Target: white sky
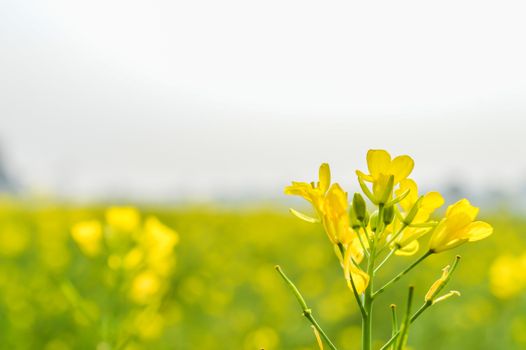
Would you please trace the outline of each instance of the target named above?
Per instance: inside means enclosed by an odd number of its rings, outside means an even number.
[[[15,173],[29,186],[76,196],[119,194],[168,197],[258,194],[279,195],[282,186],[292,179],[310,180],[323,160],[331,162],[337,179],[347,184],[354,180],[353,169],[363,168],[367,148],[387,148],[396,154],[408,153],[416,159],[415,178],[427,186],[441,187],[452,179],[476,186],[515,187],[526,177],[526,145],[524,138],[526,119],[526,26],[524,1],[229,1],[29,1],[0,1],[0,139]]]

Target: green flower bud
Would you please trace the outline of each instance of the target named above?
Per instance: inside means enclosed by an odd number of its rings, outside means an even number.
[[[361,226],[361,222],[356,216],[355,209],[354,211],[354,206],[351,206],[349,212],[350,223],[351,227],[355,230],[359,229]]]
[[[358,193],[355,193],[353,197],[352,206],[355,213],[356,218],[360,221],[363,221],[365,217],[366,213],[366,205],[365,201],[362,196]]]
[[[410,225],[414,219],[418,212],[418,211],[420,208],[421,203],[423,199],[423,196],[420,196],[418,200],[415,203],[403,221],[406,225]]]
[[[388,225],[393,222],[395,214],[394,206],[390,206],[385,208],[383,214],[383,221],[385,225]]]
[[[378,219],[379,219],[378,215],[378,211],[374,211],[370,217],[370,226],[372,230],[372,231],[376,231],[376,230],[378,226]]]

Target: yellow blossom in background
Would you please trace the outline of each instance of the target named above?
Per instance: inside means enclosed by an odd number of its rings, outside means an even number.
[[[91,220],[89,221],[79,222],[72,227],[71,232],[73,238],[77,243],[84,254],[91,257],[95,256],[99,254],[101,250],[102,240],[102,227],[100,222],[96,220]]]
[[[369,174],[366,174],[358,170],[356,172],[359,178],[359,179],[372,183],[372,191],[374,202],[379,204],[388,188],[389,178],[393,175],[393,186],[395,186],[410,175],[414,166],[414,162],[412,158],[406,155],[398,156],[391,160],[391,156],[386,150],[369,150],[367,154],[367,161]]]
[[[125,269],[131,270],[137,268],[143,260],[144,256],[144,251],[140,248],[135,248],[131,250],[125,255],[125,256],[123,260],[123,265]]]
[[[151,301],[151,299],[157,295],[161,288],[161,281],[159,277],[155,272],[151,271],[144,271],[136,276],[132,281],[132,285],[130,291],[130,295],[131,299],[137,303],[142,304],[146,304]]]
[[[467,199],[463,199],[448,207],[445,218],[441,220],[431,237],[430,244],[430,250],[435,253],[440,252],[454,248],[466,242],[474,242],[485,238],[492,234],[493,230],[492,226],[485,222],[481,221],[474,221],[479,211],[479,209],[471,205]]]
[[[150,217],[146,219],[144,227],[144,234],[142,242],[147,252],[147,259],[148,265],[158,273],[162,275],[166,275],[171,272],[175,261],[173,250],[179,240],[179,236],[175,231],[163,224],[156,217]]]
[[[163,330],[165,322],[163,316],[154,310],[150,310],[148,307],[144,312],[139,313],[134,320],[136,331],[142,339],[153,339],[158,338],[161,334]]]
[[[26,250],[30,243],[29,233],[22,227],[18,227],[14,225],[9,225],[0,229],[0,256],[9,257],[15,257],[21,254]]]
[[[130,334],[141,339],[152,339],[161,336],[165,327],[164,316],[159,313],[159,307],[165,296],[171,289],[170,280],[175,264],[175,257],[174,248],[179,240],[179,235],[152,215],[142,222],[139,212],[134,207],[113,207],[105,211],[106,225],[96,220],[79,222],[72,227],[71,235],[85,255],[92,256],[105,253],[106,269],[101,276],[101,290],[107,289],[113,291],[109,294],[113,297],[118,295],[126,305],[119,314],[111,317],[118,317],[121,323],[120,327]],[[74,298],[70,298],[73,307],[81,316],[84,312]],[[72,291],[76,288],[71,283]]]
[[[128,206],[123,207],[112,207],[107,210],[105,215],[107,223],[116,230],[120,231],[124,231],[128,232],[136,230],[140,224],[140,213],[136,208]]]
[[[502,255],[494,260],[490,268],[489,274],[490,280],[490,288],[492,293],[497,297],[501,299],[508,299],[520,295],[526,288],[526,253],[520,256]]]

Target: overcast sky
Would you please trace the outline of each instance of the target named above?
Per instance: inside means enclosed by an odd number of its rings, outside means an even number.
[[[526,176],[526,46],[524,42],[526,6],[525,1],[240,1],[77,1],[5,0],[0,2],[0,143],[13,172],[29,188],[88,198],[112,194],[162,198],[253,195],[279,196],[282,186],[292,179],[311,180],[320,162],[330,161],[337,179],[345,184],[354,181],[354,168],[365,168],[365,151],[370,148],[388,148],[393,154],[408,153],[416,159],[414,177],[428,187],[439,187],[453,181],[480,188],[500,187],[513,190]]]

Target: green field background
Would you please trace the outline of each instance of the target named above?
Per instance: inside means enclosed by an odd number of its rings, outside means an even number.
[[[347,287],[333,250],[320,226],[301,222],[287,212],[286,208],[268,205],[230,207],[210,206],[139,206],[142,217],[154,216],[179,234],[179,242],[174,251],[177,263],[169,281],[169,289],[158,311],[164,320],[161,331],[153,337],[135,337],[119,347],[126,349],[317,349],[315,338],[296,301],[273,268],[278,263],[300,289],[322,326],[341,349],[358,349],[360,341],[360,318],[351,292]],[[128,326],[119,322],[119,317],[132,311],[129,303],[108,292],[103,280],[108,268],[103,257],[95,259],[84,256],[70,236],[72,224],[84,220],[103,219],[106,205],[89,206],[37,201],[16,201],[5,198],[0,203],[0,341],[2,349],[113,349],[112,336]],[[411,329],[409,343],[410,349],[526,349],[526,254],[526,218],[505,211],[484,213],[483,218],[494,226],[496,232],[489,238],[430,258],[381,296],[375,308],[375,348],[381,346],[390,335],[390,303],[405,306],[404,296],[410,283],[416,287],[415,308],[422,302],[427,289],[440,275],[440,270],[458,254],[464,257],[448,288],[460,291],[462,295],[445,301],[430,308]],[[414,257],[395,257],[382,271],[379,278],[386,281],[404,266],[413,261]],[[94,320],[86,322],[64,286],[72,287],[81,303],[97,310]]]

